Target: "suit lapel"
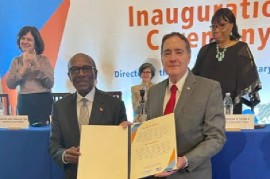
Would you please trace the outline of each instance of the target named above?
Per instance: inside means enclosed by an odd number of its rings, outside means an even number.
[[[162,116],[163,114],[163,109],[164,99],[166,91],[166,87],[167,87],[169,83],[169,79],[164,80],[161,84],[160,89],[157,90],[160,91],[160,94],[155,95],[155,98],[156,96],[158,102],[156,102],[158,103],[153,105],[157,105],[158,116]]]
[[[193,75],[189,70],[188,75],[185,82],[180,96],[176,105],[175,116],[177,116],[181,115],[181,112],[184,106],[192,94],[195,88],[196,84],[196,79],[194,75]],[[176,119],[179,119],[179,117],[176,117]]]
[[[72,96],[71,101],[70,99],[70,104],[68,104],[68,109],[70,112],[68,115],[68,121],[70,122],[70,126],[74,126],[72,128],[74,131],[74,136],[73,134],[74,140],[74,141],[79,142],[80,140],[80,132],[78,123],[77,112],[77,95],[75,92]],[[80,143],[76,144],[79,145],[79,144]]]

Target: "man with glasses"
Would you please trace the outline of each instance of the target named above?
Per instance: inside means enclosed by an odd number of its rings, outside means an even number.
[[[58,101],[53,105],[51,130],[49,151],[53,159],[59,164],[64,166],[65,178],[72,179],[77,179],[77,166],[80,153],[79,147],[80,141],[80,133],[81,125],[119,125],[126,126],[128,125],[125,107],[123,101],[113,97],[96,88],[97,73],[98,73],[94,60],[90,56],[80,53],[73,56],[68,63],[68,75],[70,79],[77,91],[76,93],[67,96]]]

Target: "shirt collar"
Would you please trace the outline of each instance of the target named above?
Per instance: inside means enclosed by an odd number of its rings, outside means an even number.
[[[170,89],[172,85],[176,85],[178,90],[181,91],[182,91],[182,89],[183,87],[188,74],[188,70],[187,70],[183,77],[175,84],[173,84],[169,79],[169,87],[168,85],[169,89]]]
[[[94,100],[94,96],[96,89],[95,91],[95,87],[93,87],[93,89],[84,97],[82,97],[77,91],[77,103],[81,101],[82,98],[84,98],[91,102],[95,101]]]

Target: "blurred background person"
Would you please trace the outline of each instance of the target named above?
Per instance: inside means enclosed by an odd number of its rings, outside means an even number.
[[[146,98],[148,90],[154,85],[151,81],[155,75],[155,67],[150,63],[143,63],[139,68],[139,75],[141,79],[142,79],[141,84],[137,85],[131,87],[132,101],[133,108],[135,119],[134,117],[134,122],[141,122],[145,120],[143,116],[146,114],[145,109],[145,105],[147,98]]]
[[[194,74],[219,81],[221,85],[223,97],[224,99],[225,93],[230,93],[234,103],[234,114],[242,114],[242,102],[252,108],[260,102],[258,91],[261,89],[261,84],[253,56],[249,48],[247,43],[238,40],[241,38],[238,29],[235,16],[229,8],[222,8],[217,10],[212,18],[210,27],[212,32],[213,40],[211,40],[209,44],[202,47],[199,52],[197,58],[195,65],[192,70]]]
[[[19,89],[17,101],[17,114],[22,115],[28,115],[29,120],[30,124],[34,124],[37,122],[42,122],[46,124],[50,117],[53,100],[51,93],[51,89],[54,84],[54,72],[52,67],[47,57],[42,54],[44,50],[44,43],[42,38],[37,28],[30,26],[24,26],[19,32],[17,36],[17,44],[22,53],[21,55],[14,58],[10,67],[7,80],[7,86],[11,89],[15,89],[19,85]]]

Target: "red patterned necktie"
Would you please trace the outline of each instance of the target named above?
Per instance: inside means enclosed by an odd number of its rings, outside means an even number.
[[[170,91],[171,91],[171,95],[169,100],[166,106],[164,113],[164,115],[171,113],[174,111],[175,101],[176,103],[176,97],[177,87],[176,85],[172,85]]]

